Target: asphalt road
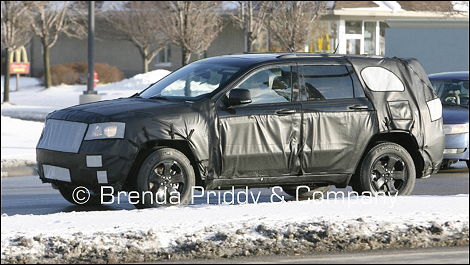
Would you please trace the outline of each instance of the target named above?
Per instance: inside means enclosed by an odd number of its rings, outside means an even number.
[[[5,213],[9,215],[22,214],[47,214],[60,212],[118,210],[127,209],[132,210],[136,208],[128,202],[127,197],[123,195],[119,197],[121,203],[117,203],[117,196],[114,203],[109,205],[96,207],[90,207],[74,205],[63,199],[58,190],[53,190],[50,184],[42,184],[37,175],[33,176],[15,177],[1,178],[1,214]],[[469,194],[469,174],[465,162],[459,162],[450,168],[430,177],[426,179],[417,179],[415,187],[412,195],[446,195]],[[273,194],[272,189],[250,189],[249,192],[253,192],[256,196],[260,192],[259,202],[267,203],[281,200]],[[209,203],[213,204],[217,204],[219,198],[223,199],[223,192],[216,191],[209,199]],[[202,204],[207,203],[207,196],[194,199],[194,204]],[[274,191],[281,196],[285,196],[285,200],[294,200],[295,198],[279,191]],[[353,190],[349,187],[346,189],[339,189],[333,188],[332,190],[342,191],[346,193]],[[226,197],[228,202],[231,197],[230,195]],[[244,201],[243,194],[240,199]],[[251,198],[248,202],[252,202]]]

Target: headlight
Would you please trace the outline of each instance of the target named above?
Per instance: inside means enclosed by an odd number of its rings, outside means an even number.
[[[444,124],[443,126],[443,130],[445,134],[453,134],[468,133],[469,131],[469,124],[467,123],[465,124]]]
[[[104,139],[115,138],[124,138],[125,128],[125,123],[114,122],[111,122],[107,123],[101,123],[89,124],[88,129],[85,137],[84,140]]]

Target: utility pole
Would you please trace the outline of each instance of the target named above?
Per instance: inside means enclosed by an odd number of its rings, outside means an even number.
[[[89,25],[88,30],[88,62],[87,85],[87,89],[81,96],[80,94],[79,103],[81,104],[93,102],[101,100],[101,96],[97,94],[97,91],[94,91],[94,40],[95,18],[95,1],[89,1],[88,17],[88,21]]]

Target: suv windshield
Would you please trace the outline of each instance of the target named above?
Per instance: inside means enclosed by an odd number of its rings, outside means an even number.
[[[469,80],[459,80],[449,79],[447,80],[430,80],[433,86],[433,87],[441,101],[443,105],[450,106],[462,106],[468,108],[469,104]]]
[[[235,74],[240,71],[242,67],[224,64],[218,64],[203,62],[195,62],[183,67],[172,73],[143,91],[140,96],[144,98],[179,98],[187,100],[191,100],[201,98],[215,90]]]

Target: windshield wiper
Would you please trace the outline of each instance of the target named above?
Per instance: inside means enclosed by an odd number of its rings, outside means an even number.
[[[131,96],[129,97],[135,97],[140,98],[140,97],[139,93],[136,93]]]

